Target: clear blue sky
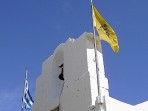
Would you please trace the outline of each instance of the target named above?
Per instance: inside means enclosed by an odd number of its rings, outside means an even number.
[[[21,98],[23,91],[25,68],[28,67],[29,71],[29,86],[31,90],[33,97],[35,93],[35,79],[39,76],[41,72],[42,62],[50,56],[58,45],[59,44],[66,41],[70,37],[76,38],[80,36],[84,31],[92,32],[92,22],[90,4],[90,0],[21,0],[0,0],[0,76],[0,111],[19,111],[21,106]],[[110,0],[112,1],[104,0],[94,0],[95,5],[102,15],[106,20],[114,29],[118,37],[119,41],[120,50],[118,54],[114,54],[112,50],[108,44],[102,41],[103,48],[104,60],[106,75],[109,80],[110,90],[110,95],[115,98],[130,104],[137,104],[144,101],[148,100],[148,31],[148,16],[147,9],[148,0]]]

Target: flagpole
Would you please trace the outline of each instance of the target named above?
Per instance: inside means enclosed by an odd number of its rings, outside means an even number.
[[[97,41],[95,36],[96,30],[95,32],[94,18],[94,14],[92,4],[93,4],[92,0],[90,0],[91,2],[91,8],[92,12],[91,10],[92,15],[93,25],[93,32],[94,46],[95,57],[96,69],[97,79],[98,91],[98,95],[99,99],[98,97],[100,103],[103,103],[102,102],[101,90],[100,83],[100,78],[99,69],[98,65],[99,67],[98,60],[97,47]],[[99,34],[98,35],[99,37]],[[100,104],[100,105],[101,105],[102,104]],[[101,111],[101,108],[100,109]]]
[[[25,78],[24,85],[23,96],[24,98],[25,92],[26,81],[28,76],[28,69],[26,68]],[[24,102],[22,97],[22,104],[21,111],[23,111],[24,107]]]

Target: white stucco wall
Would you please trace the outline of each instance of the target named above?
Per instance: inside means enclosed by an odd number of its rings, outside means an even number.
[[[99,104],[96,99],[97,96],[98,98],[98,91],[96,71],[95,60],[95,56],[93,42],[93,38],[92,33],[89,33],[85,32],[77,39],[76,40],[72,39],[68,39],[66,42],[59,45],[54,52],[52,56],[51,56],[46,60],[45,61],[42,66],[42,72],[41,74],[36,81],[35,102],[33,106],[33,111],[50,111],[58,106],[60,106],[60,111],[99,111]],[[100,79],[99,77],[101,89],[100,87],[102,97],[104,97],[105,98],[102,109],[102,111],[147,111],[148,109],[148,102],[147,102],[140,104],[134,106],[120,101],[113,98],[109,96],[109,91],[108,80],[105,76],[104,66],[103,59],[102,50],[100,42],[100,40],[97,40],[97,48],[99,71]],[[58,67],[62,64],[64,64],[64,81],[60,80],[58,77],[61,72],[61,68]]]

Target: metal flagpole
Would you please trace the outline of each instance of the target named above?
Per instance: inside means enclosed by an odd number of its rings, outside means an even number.
[[[24,84],[24,88],[22,100],[22,104],[21,111],[23,111],[24,107],[24,103],[23,98],[25,94],[26,82],[28,74],[28,69],[26,67],[25,79]]]
[[[100,82],[100,78],[99,69],[98,65],[99,67],[98,60],[97,47],[97,41],[95,35],[95,23],[94,18],[93,5],[92,7],[93,3],[92,0],[90,0],[91,2],[91,6],[92,12],[91,10],[93,22],[93,32],[94,46],[95,57],[96,67],[97,80],[98,90],[98,97],[100,98],[98,98],[100,102],[101,103],[102,103],[101,97],[102,99],[101,95],[101,91]],[[101,111],[101,107],[100,110]],[[99,34],[98,35],[99,37]],[[102,104],[100,104],[100,105],[101,105]]]

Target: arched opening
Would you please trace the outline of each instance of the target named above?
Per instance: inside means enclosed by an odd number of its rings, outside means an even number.
[[[54,101],[56,102],[52,104],[56,104],[56,105],[55,109],[57,110],[52,109],[54,110],[52,111],[58,111],[57,109],[60,109],[58,108],[59,106],[59,99],[61,95],[63,89],[64,83],[64,51],[63,49],[64,45],[59,46],[57,49],[56,49],[54,54],[53,57],[52,68],[51,75],[51,79],[50,79],[52,82],[52,88],[51,95],[53,99],[53,101]]]

